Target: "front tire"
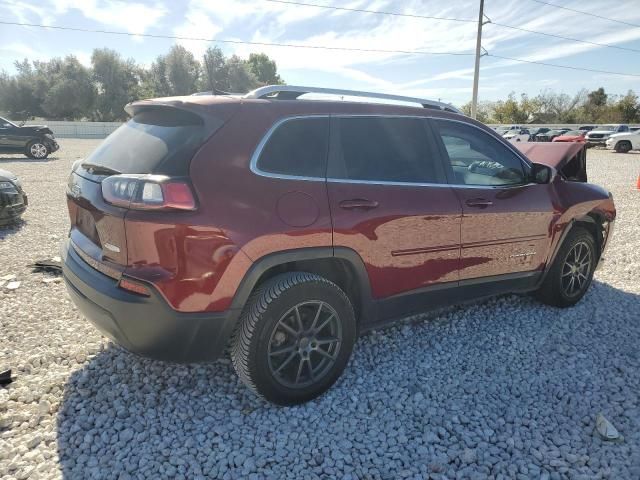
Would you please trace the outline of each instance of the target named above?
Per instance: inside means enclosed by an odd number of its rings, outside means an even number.
[[[304,272],[293,272],[279,275],[267,281],[253,292],[243,311],[238,328],[232,342],[231,357],[235,370],[244,383],[256,393],[271,402],[281,405],[301,404],[319,396],[332,386],[347,365],[356,339],[356,324],[353,309],[348,297],[337,285],[318,275]]]
[[[632,148],[631,143],[628,141],[619,141],[615,146],[615,151],[618,153],[628,153]]]
[[[598,260],[596,244],[592,233],[581,227],[574,227],[569,233],[561,247],[549,271],[536,295],[539,300],[549,305],[563,308],[572,306],[582,299],[591,283]]]
[[[45,159],[49,154],[49,149],[44,143],[39,140],[33,140],[27,144],[25,151],[25,155],[30,158],[35,159]]]

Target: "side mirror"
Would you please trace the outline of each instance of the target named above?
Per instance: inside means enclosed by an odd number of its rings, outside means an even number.
[[[546,165],[535,163],[534,162],[532,172],[532,179],[534,183],[541,184],[546,184],[550,183],[553,179],[554,173],[554,169]]]

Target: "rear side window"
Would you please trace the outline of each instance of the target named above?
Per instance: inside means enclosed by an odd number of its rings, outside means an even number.
[[[372,117],[346,117],[336,119],[337,125],[335,155],[333,155],[328,175],[330,178],[378,182],[383,181],[409,183],[440,183],[443,174],[438,174],[438,158],[432,153],[428,140],[424,120],[416,118]]]
[[[174,176],[188,176],[190,160],[204,140],[205,132],[203,121],[199,116],[188,112],[171,108],[154,108],[137,113],[108,137],[83,163],[101,166],[125,174],[160,174]]]
[[[453,174],[455,184],[485,186],[514,185],[525,183],[525,175],[520,158],[508,148],[489,134],[475,127],[459,122],[454,122],[442,120],[434,120],[433,122],[446,150]]]
[[[288,120],[278,126],[269,137],[260,154],[257,164],[258,169],[263,172],[275,174],[308,177],[325,178],[329,130],[329,117],[317,117],[315,118],[296,118]]]

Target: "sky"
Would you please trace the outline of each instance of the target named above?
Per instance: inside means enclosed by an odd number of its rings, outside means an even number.
[[[371,49],[460,53],[474,53],[475,47],[479,0],[299,0],[307,3],[420,15],[473,20],[477,22],[460,22],[343,11],[257,0],[0,0],[0,20],[7,21],[157,35],[226,40]],[[471,100],[474,56],[468,55],[438,55],[368,52],[352,52],[126,36],[0,25],[0,70],[15,73],[14,62],[24,58],[41,60],[72,54],[88,66],[93,48],[109,47],[145,66],[176,43],[182,44],[199,58],[209,45],[217,45],[228,55],[235,54],[246,58],[251,52],[264,52],[276,61],[281,75],[287,84],[363,90],[434,99],[461,105]],[[483,27],[483,47],[491,54],[584,68],[640,74],[640,28],[544,5],[531,0],[485,0],[485,13],[494,22],[636,50],[632,51],[574,42],[505,28],[489,23]],[[514,62],[493,57],[483,57],[481,63],[479,101],[504,99],[511,91],[534,96],[545,89],[572,94],[583,88],[593,89],[603,86],[608,93],[623,94],[630,89],[640,90],[640,78],[562,69]],[[590,0],[546,0],[552,3],[640,25],[640,0],[617,0],[613,2]]]

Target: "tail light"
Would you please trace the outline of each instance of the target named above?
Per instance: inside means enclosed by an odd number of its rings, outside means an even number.
[[[104,179],[101,184],[103,197],[108,203],[121,207],[142,210],[164,210],[168,209],[189,210],[196,210],[195,198],[189,183],[183,180],[157,175],[113,175]]]

